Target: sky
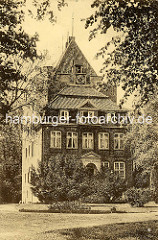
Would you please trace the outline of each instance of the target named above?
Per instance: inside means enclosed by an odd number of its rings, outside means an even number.
[[[31,16],[26,16],[25,21],[23,26],[25,31],[29,34],[32,35],[37,32],[39,35],[39,41],[37,44],[37,48],[39,52],[48,51],[48,56],[46,61],[46,65],[55,65],[59,59],[62,53],[65,48],[65,44],[67,40],[68,36],[74,36],[76,41],[78,45],[89,62],[96,71],[98,75],[101,75],[100,70],[102,67],[103,58],[96,59],[96,54],[100,48],[104,46],[116,33],[112,29],[108,29],[107,34],[98,34],[97,37],[89,41],[89,33],[92,28],[84,29],[85,21],[81,21],[81,19],[85,19],[91,15],[94,11],[96,10],[90,7],[94,0],[66,0],[68,6],[63,7],[60,12],[57,8],[57,0],[51,0],[51,9],[56,17],[56,23],[52,24],[47,18],[43,21],[37,21],[30,17]],[[123,95],[123,90],[120,88],[118,88],[118,104]],[[33,10],[30,0],[27,5],[28,9]],[[129,107],[129,100],[128,105]]]

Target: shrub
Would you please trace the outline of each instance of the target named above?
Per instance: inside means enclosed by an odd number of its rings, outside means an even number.
[[[43,162],[39,164],[39,168],[36,170],[32,168],[31,182],[32,186],[31,188],[34,195],[38,198],[40,202],[46,203],[50,203],[58,201],[72,201],[82,199],[86,199],[86,202],[95,203],[100,203],[115,202],[115,200],[119,198],[126,189],[126,182],[119,179],[117,175],[108,171],[103,172],[103,171],[97,173],[96,175],[90,176],[87,173],[87,169],[83,165],[80,159],[76,159],[76,157],[71,154],[59,154],[54,157],[52,157],[47,161]]]
[[[87,212],[88,210],[88,213],[91,209],[91,207],[81,203],[80,201],[66,201],[62,202],[59,202],[53,203],[50,205],[49,205],[48,209],[55,212],[57,211],[62,212],[85,212],[83,211]]]
[[[135,187],[128,189],[125,193],[125,199],[126,199],[128,203],[130,203],[131,206],[142,207],[144,206],[144,204],[152,200],[152,195],[153,195],[151,190],[147,188],[148,189],[134,188]]]
[[[84,199],[84,202],[89,203],[105,203],[109,202],[109,198],[108,200],[105,196],[97,194],[98,193],[95,193],[89,196]]]

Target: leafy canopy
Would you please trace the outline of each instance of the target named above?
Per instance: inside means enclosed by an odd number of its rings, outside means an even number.
[[[85,27],[93,26],[93,29],[90,33],[90,39],[96,37],[97,33],[103,34],[107,34],[108,30],[112,29],[119,33],[117,36],[112,38],[96,55],[101,56],[105,59],[102,70],[107,79],[117,84],[121,84],[125,92],[125,99],[134,92],[139,96],[139,101],[136,107],[145,104],[150,100],[150,96],[154,93],[155,86],[158,85],[157,77],[158,57],[158,0],[97,0],[90,6],[96,9],[95,13],[86,19]]]
[[[19,100],[28,90],[27,88],[28,84],[28,75],[30,74],[23,69],[29,69],[30,70],[28,66],[31,65],[41,56],[37,53],[36,44],[38,40],[38,34],[33,35],[35,36],[30,36],[24,31],[23,27],[23,23],[25,19],[25,15],[29,13],[32,17],[39,21],[44,19],[46,16],[53,24],[55,21],[55,17],[51,8],[51,0],[42,0],[38,1],[34,0],[18,0],[14,1],[10,0],[0,0],[0,21],[1,25],[0,34],[0,117],[3,117],[8,112],[12,111]],[[59,11],[64,4],[64,0],[56,1]],[[26,8],[28,2],[32,3],[31,10]],[[33,13],[32,9],[36,10]],[[30,81],[29,84],[30,87]]]

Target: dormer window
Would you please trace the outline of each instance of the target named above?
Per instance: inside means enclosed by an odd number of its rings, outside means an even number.
[[[80,74],[78,73],[82,73],[82,65],[75,65],[75,73]]]
[[[90,110],[86,111],[87,110],[83,111],[80,111],[80,117],[84,116],[85,117],[89,117],[87,116],[92,117],[96,114],[93,113],[95,112]]]
[[[117,117],[115,112],[111,112],[113,113],[107,113],[106,117],[107,119],[107,123],[111,123],[110,122],[114,124],[115,123],[117,122]]]
[[[67,110],[60,110],[60,117],[62,117],[67,120],[69,119],[69,111]]]

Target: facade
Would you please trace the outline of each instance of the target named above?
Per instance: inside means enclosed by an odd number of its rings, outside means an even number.
[[[121,116],[126,115],[127,110],[119,108],[116,103],[116,87],[112,86],[104,93],[96,90],[97,83],[101,82],[101,79],[87,61],[83,54],[76,43],[74,37],[71,37],[66,45],[65,52],[54,70],[49,68],[50,83],[48,91],[48,102],[43,123],[30,130],[24,131],[23,138],[23,148],[22,159],[23,163],[22,184],[22,202],[26,203],[31,202],[36,202],[37,200],[32,194],[30,188],[31,166],[38,167],[38,162],[42,161],[46,161],[51,157],[61,153],[66,154],[70,154],[77,158],[80,158],[85,166],[91,166],[95,172],[100,170],[101,166],[108,168],[117,173],[123,179],[127,179],[130,185],[132,170],[132,163],[129,159],[129,151],[125,147],[123,142],[126,131],[126,125],[121,123],[113,123],[110,121],[120,114]],[[64,84],[64,88],[57,92],[53,92],[53,84],[58,84],[59,82]],[[54,116],[51,119],[52,122],[48,122],[47,116]],[[108,119],[110,122],[104,121]]]

